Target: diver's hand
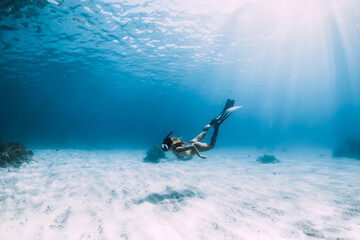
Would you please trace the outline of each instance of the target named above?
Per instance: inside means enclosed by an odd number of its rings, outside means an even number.
[[[204,159],[208,158],[207,157],[203,155],[199,155],[200,158]]]

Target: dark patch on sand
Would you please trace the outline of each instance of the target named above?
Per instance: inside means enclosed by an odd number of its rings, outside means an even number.
[[[187,189],[178,191],[174,190],[170,187],[168,187],[165,192],[161,193],[152,193],[141,199],[136,200],[132,201],[136,204],[141,204],[145,202],[148,202],[154,204],[163,204],[169,202],[173,202],[171,203],[178,202],[183,202],[185,199],[198,197],[199,198],[204,198],[204,195],[199,192],[195,192]]]
[[[273,155],[267,154],[263,154],[265,155],[259,157],[257,160],[257,162],[261,163],[262,164],[278,163],[281,162]]]

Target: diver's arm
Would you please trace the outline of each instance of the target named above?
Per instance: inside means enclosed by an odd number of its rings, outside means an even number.
[[[192,144],[192,146],[195,150],[196,154],[201,158],[206,159],[207,157],[203,155],[200,154],[200,153],[194,144]]]

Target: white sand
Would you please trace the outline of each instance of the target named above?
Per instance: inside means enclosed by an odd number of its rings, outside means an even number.
[[[258,150],[215,150],[208,153],[206,160],[195,158],[190,161],[177,161],[169,159],[157,164],[146,163],[142,161],[146,151],[127,151],[35,150],[35,161],[19,169],[0,169],[0,239],[181,239],[310,239],[314,238],[341,239],[360,239],[360,161],[349,159],[333,159],[329,150],[320,149],[303,151],[273,152],[281,162],[276,164],[259,164],[255,159],[265,152]]]

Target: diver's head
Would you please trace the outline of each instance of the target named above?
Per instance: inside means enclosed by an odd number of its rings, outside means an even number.
[[[164,139],[162,144],[161,145],[163,151],[168,151],[173,143],[173,138],[169,136],[174,132],[172,130]]]

